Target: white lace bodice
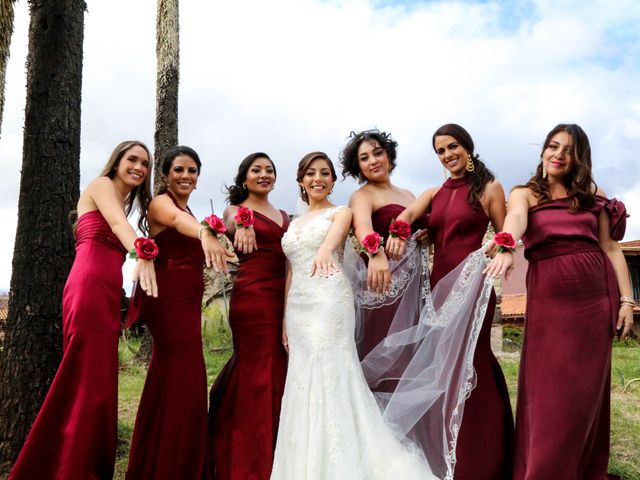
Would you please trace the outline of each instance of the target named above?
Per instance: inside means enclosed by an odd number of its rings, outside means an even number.
[[[332,224],[335,213],[340,209],[348,207],[339,206],[308,213],[293,220],[288,230],[284,235],[282,239],[282,244],[283,250],[293,269],[294,274],[304,272],[309,273],[311,268],[312,263],[319,248],[323,243]],[[337,259],[341,262],[343,252],[341,247],[337,253]]]

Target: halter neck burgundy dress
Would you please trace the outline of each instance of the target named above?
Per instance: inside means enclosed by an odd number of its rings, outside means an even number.
[[[610,378],[612,341],[620,303],[617,282],[611,262],[598,244],[598,218],[604,208],[610,217],[612,239],[622,240],[626,212],[621,202],[596,197],[596,205],[570,213],[568,200],[555,200],[530,208],[528,216],[528,225],[523,240],[529,265],[527,273],[527,298],[524,343],[521,357],[516,415],[516,441],[514,479],[603,480],[607,478],[610,430]]]
[[[118,344],[121,322],[120,302],[122,283],[122,268],[126,251],[100,212],[96,210],[84,214],[78,219],[76,235],[76,256],[63,292],[63,353],[62,360],[44,402],[14,466],[8,478],[12,480],[105,480],[113,478],[117,440],[117,404]]]
[[[286,273],[286,258],[281,247],[281,239],[289,224],[289,216],[281,210],[282,226],[256,211],[254,229],[259,250],[246,255],[238,251],[239,268],[230,301],[229,321],[233,336],[233,355],[217,378],[210,395],[210,429],[212,471],[216,480],[268,480],[271,473],[287,366],[287,356],[282,344],[282,324],[284,312]]]
[[[201,339],[201,305],[204,287],[203,276],[204,254],[199,240],[181,234],[173,228],[166,228],[154,237],[160,251],[154,262],[159,294],[157,298],[144,297],[141,316],[148,326],[153,338],[153,351],[139,407],[133,435],[126,478],[143,480],[178,479],[209,480],[207,417],[207,379]],[[172,195],[168,193],[173,202],[179,207]]]
[[[465,404],[463,418],[458,437],[456,451],[455,480],[497,480],[511,478],[512,452],[514,426],[508,391],[503,373],[490,347],[491,328],[496,302],[495,292],[492,294],[477,342],[473,362],[476,373],[476,384]],[[467,200],[470,187],[468,177],[447,179],[431,201],[428,228],[429,236],[434,245],[434,262],[431,277],[432,288],[472,252],[480,248],[490,220],[482,208],[474,209]]]

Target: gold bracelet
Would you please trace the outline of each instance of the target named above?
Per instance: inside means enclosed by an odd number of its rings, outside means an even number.
[[[207,230],[208,228],[208,227],[203,225],[199,228],[197,236],[200,241],[202,240],[202,235],[203,231]]]
[[[635,299],[631,296],[621,296],[620,299],[621,302],[631,302],[635,304]]]
[[[624,301],[620,303],[621,308],[623,306],[629,306],[633,308],[637,307],[636,306],[635,302]]]

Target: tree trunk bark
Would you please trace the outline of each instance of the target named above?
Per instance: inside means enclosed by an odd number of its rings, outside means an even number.
[[[156,106],[156,125],[154,138],[155,148],[154,154],[155,158],[154,167],[155,178],[154,187],[156,192],[162,183],[161,164],[163,154],[170,148],[178,144],[178,104],[179,82],[179,0],[158,0],[157,7],[156,53],[157,59]]]
[[[4,95],[6,79],[6,68],[8,61],[10,50],[11,39],[13,31],[14,13],[14,6],[15,0],[0,0],[0,135],[2,125],[4,106]]]
[[[168,149],[178,144],[178,102],[179,80],[179,4],[178,0],[158,0],[157,7],[156,42],[157,70],[156,97],[156,125],[154,139],[154,190],[156,195],[164,184],[164,180],[161,171],[162,157]],[[148,363],[151,357],[152,349],[152,338],[147,328],[145,328],[140,349],[136,356],[136,360]]]
[[[0,355],[0,469],[7,471],[15,459],[48,390],[61,356],[61,300],[63,287],[74,257],[74,241],[68,214],[75,208],[79,195],[79,170],[83,37],[85,2],[81,0],[31,0],[30,7],[29,48],[27,62],[27,93],[17,230],[14,251],[8,316],[3,350]]]

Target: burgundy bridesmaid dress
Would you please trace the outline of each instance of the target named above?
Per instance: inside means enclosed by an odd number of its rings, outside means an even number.
[[[508,391],[503,373],[490,347],[490,336],[496,301],[495,293],[492,294],[477,342],[473,363],[476,374],[476,385],[466,401],[456,449],[455,480],[497,480],[511,478],[514,426]],[[434,245],[434,262],[431,277],[432,288],[472,252],[480,248],[490,220],[482,208],[474,209],[468,204],[469,182],[467,177],[456,179],[447,179],[432,200],[428,226],[429,236]]]
[[[258,250],[246,255],[239,252],[239,269],[230,301],[230,313],[229,320],[233,336],[233,355],[221,372],[211,390],[210,415],[211,463],[214,476],[217,480],[268,480],[271,473],[287,365],[287,356],[282,344],[282,325],[284,310],[286,271],[286,260],[281,245],[281,239],[289,224],[288,215],[282,211],[283,227],[256,211],[254,228],[258,246]]]
[[[106,480],[113,478],[117,440],[117,406],[118,342],[121,322],[120,303],[122,283],[122,267],[126,251],[98,210],[83,214],[78,220],[76,236],[76,257],[63,292],[63,357],[46,398],[8,479],[14,480]]]
[[[525,256],[529,262],[527,277],[527,303],[524,340],[520,366],[516,419],[516,434],[514,478],[518,480],[603,480],[607,478],[610,430],[610,378],[612,341],[619,304],[619,292],[613,267],[598,243],[598,217],[603,207],[612,213],[612,226],[619,226],[618,222],[624,218],[624,207],[618,202],[597,197],[597,203],[591,208],[570,213],[567,200],[556,200],[531,208],[528,215],[528,226],[524,236]]]
[[[357,345],[360,361],[376,346],[386,337],[399,304],[400,299],[388,305],[365,311],[363,321],[364,329],[362,338],[358,339]],[[371,216],[373,230],[381,236],[385,242],[389,234],[388,230],[390,225],[395,219],[399,215],[407,208],[398,204],[388,204],[374,211]],[[425,219],[422,218],[413,223],[412,230],[414,233],[417,229],[425,228],[426,224]],[[380,390],[387,391],[392,390],[396,384],[382,384],[388,386],[383,386],[374,390],[375,392]]]
[[[207,379],[201,339],[201,303],[204,289],[203,276],[204,255],[200,240],[182,235],[175,229],[167,228],[154,237],[159,250],[155,265],[159,296],[144,298],[141,317],[147,324],[153,339],[153,351],[139,407],[133,435],[126,478],[144,480],[177,479],[200,480],[209,478],[207,418]]]

